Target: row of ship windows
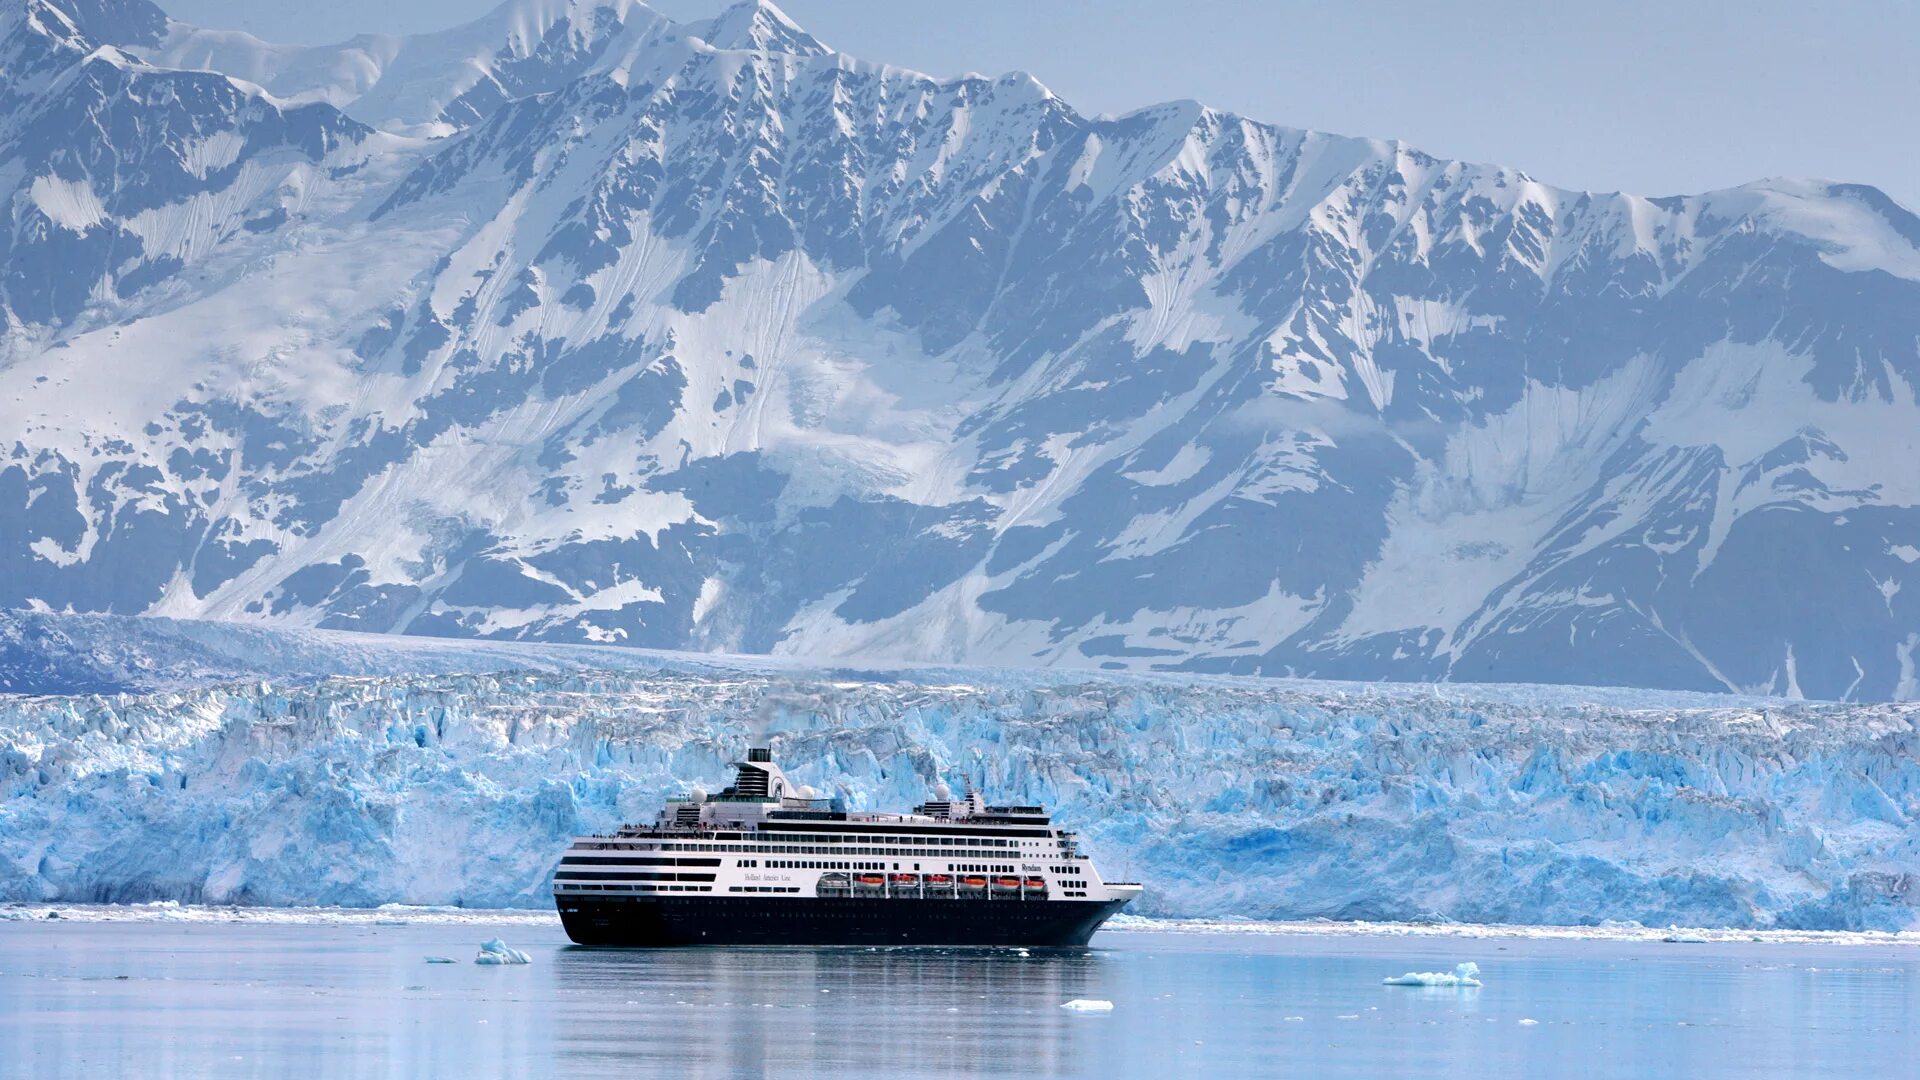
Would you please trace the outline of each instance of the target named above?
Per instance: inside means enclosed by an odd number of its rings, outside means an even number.
[[[883,852],[848,846],[857,843],[890,845],[883,851],[891,851],[894,845],[922,848],[939,847],[976,847],[1005,848],[1017,846],[1014,841],[991,838],[950,838],[873,836],[836,840],[827,846],[833,851],[858,851],[877,854]],[[790,852],[796,850],[795,845],[815,845],[804,850],[816,850],[823,845],[823,837],[796,837],[778,844],[756,843],[699,843],[665,842],[659,844],[657,849],[665,851],[762,852]]]
[[[764,869],[804,869],[869,871],[889,869],[884,863],[797,860],[765,860]],[[1017,867],[1010,864],[953,864],[947,868],[949,872],[1004,873],[1016,873]],[[740,868],[761,868],[762,860],[741,860]],[[911,869],[917,871],[922,868],[916,862]],[[892,863],[892,869],[900,869],[899,863]]]
[[[976,849],[983,847],[1004,849],[1018,846],[1014,841],[976,838],[885,837],[844,838],[848,841],[860,840],[899,844],[904,847],[853,847],[841,842],[823,846],[819,842],[821,838],[797,836],[791,841],[779,843],[604,842],[579,844],[579,849],[605,851],[685,851],[690,852],[851,855],[877,855],[934,857],[964,855],[972,852],[945,850],[949,848]]]
[[[1003,853],[972,850],[944,850],[921,848],[902,849],[884,848],[796,847],[792,848],[755,845],[736,846],[692,844],[662,844],[662,849],[710,851],[734,853],[767,852],[790,855],[803,854],[838,856],[864,855],[897,858],[951,858],[973,856],[978,857]]]
[[[729,886],[729,892],[768,893],[796,893],[800,891],[798,886]]]
[[[614,864],[649,866],[683,866],[716,867],[720,865],[722,860],[715,858],[652,858],[636,856],[607,856],[573,855],[564,856],[561,862],[562,866],[571,865]]]
[[[603,880],[626,881],[658,881],[713,882],[716,875],[712,873],[674,873],[650,871],[628,872],[609,870],[588,870],[570,871],[562,870],[555,873],[555,881]]]
[[[582,883],[574,883],[567,886],[568,891],[592,890],[599,891],[653,892],[658,891],[710,892],[714,886],[708,885],[600,884]]]

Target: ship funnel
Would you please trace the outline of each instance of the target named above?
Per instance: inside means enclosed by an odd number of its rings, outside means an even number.
[[[771,763],[773,759],[770,747],[753,747],[748,750],[746,760],[750,763]]]

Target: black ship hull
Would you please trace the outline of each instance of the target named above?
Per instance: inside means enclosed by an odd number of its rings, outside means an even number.
[[[689,896],[581,897],[569,894],[555,900],[567,934],[577,945],[651,947],[707,945],[1014,946],[1043,947],[1084,947],[1096,929],[1123,906],[1126,901],[1056,900],[1043,901],[868,898],[784,898]]]

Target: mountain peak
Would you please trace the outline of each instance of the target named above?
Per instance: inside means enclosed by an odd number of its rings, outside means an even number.
[[[148,0],[53,0],[40,5],[58,12],[64,20],[94,43],[118,45],[150,45],[158,42],[165,31],[167,20],[165,14]]]
[[[770,0],[741,0],[711,19],[688,24],[687,32],[718,48],[812,56],[825,55],[833,51],[797,24]]]

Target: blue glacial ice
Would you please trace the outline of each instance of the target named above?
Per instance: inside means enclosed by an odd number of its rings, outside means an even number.
[[[311,670],[325,643],[303,638],[297,671],[266,635],[251,655],[266,671],[231,681],[177,680],[134,692],[0,697],[0,900],[375,906],[546,907],[552,865],[571,836],[650,818],[663,796],[720,780],[751,738],[767,735],[792,776],[861,808],[908,807],[941,782],[1011,801],[1049,803],[1111,876],[1147,884],[1135,914],[1203,918],[1423,920],[1592,926],[1629,919],[1645,926],[1895,930],[1914,928],[1920,897],[1920,709],[1560,687],[1395,685],[947,668],[820,667],[715,657],[647,658],[617,672],[542,660],[540,648],[432,644],[433,673],[407,673],[407,645],[355,647],[351,676]],[[141,670],[166,671],[165,642],[144,641]]]
[[[474,961],[478,965],[523,965],[531,963],[531,955],[521,950],[510,948],[501,938],[493,938],[483,943],[480,947]]]
[[[1384,985],[1397,986],[1452,988],[1475,988],[1483,985],[1479,978],[1480,970],[1475,962],[1464,962],[1459,964],[1450,972],[1408,972],[1399,976],[1388,977],[1382,980]]]

